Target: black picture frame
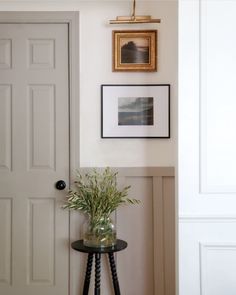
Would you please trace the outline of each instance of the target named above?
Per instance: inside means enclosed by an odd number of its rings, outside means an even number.
[[[170,84],[101,84],[101,138],[170,138]]]

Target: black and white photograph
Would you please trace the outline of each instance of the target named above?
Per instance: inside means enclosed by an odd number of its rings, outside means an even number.
[[[154,120],[153,105],[153,97],[119,97],[118,100],[118,125],[153,125]]]
[[[129,85],[109,84],[101,85],[101,138],[170,138],[170,84],[153,84],[141,85],[135,84]]]

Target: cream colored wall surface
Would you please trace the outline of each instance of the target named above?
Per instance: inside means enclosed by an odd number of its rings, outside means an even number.
[[[72,1],[68,0],[54,1],[37,1],[33,0],[25,1],[0,1],[0,11],[80,11],[80,81],[77,81],[80,85],[80,112],[78,111],[80,118],[80,126],[78,126],[78,136],[80,136],[80,165],[88,167],[95,166],[101,167],[106,166],[174,166],[176,157],[177,135],[177,38],[177,1],[137,1],[137,14],[149,14],[156,18],[161,18],[161,24],[125,25],[108,25],[109,19],[113,19],[118,15],[129,15],[131,10],[131,1]],[[153,84],[171,84],[171,139],[104,139],[100,138],[101,130],[101,107],[100,84]],[[158,29],[158,72],[150,73],[112,73],[112,31],[116,29]]]

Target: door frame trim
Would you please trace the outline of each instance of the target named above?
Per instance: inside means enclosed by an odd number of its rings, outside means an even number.
[[[40,11],[0,11],[0,24],[23,24],[32,23],[39,24],[41,23],[68,24],[68,47],[69,58],[68,62],[69,66],[68,80],[69,90],[69,158],[69,177],[70,185],[73,181],[72,172],[80,167],[79,151],[80,143],[80,137],[79,128],[80,124],[79,117],[80,108],[79,100],[80,102],[79,89],[79,18],[79,11]],[[71,274],[71,249],[69,244],[68,248],[69,270],[68,294],[72,294],[73,288]],[[71,216],[69,214],[69,240],[70,242],[73,230],[73,225]]]

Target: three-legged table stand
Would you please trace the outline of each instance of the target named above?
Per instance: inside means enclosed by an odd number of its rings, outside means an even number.
[[[122,250],[126,248],[128,244],[124,241],[118,239],[116,245],[111,247],[106,247],[100,248],[90,247],[84,246],[83,241],[84,240],[79,240],[72,243],[71,246],[74,250],[81,252],[88,253],[87,265],[84,283],[83,291],[83,295],[88,295],[91,275],[93,260],[94,254],[95,256],[95,284],[94,295],[100,295],[100,288],[101,266],[101,254],[108,254],[109,260],[112,276],[113,284],[115,295],[120,295],[120,291],[118,278],[117,274],[115,261],[114,256],[114,252],[117,252]]]

